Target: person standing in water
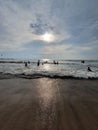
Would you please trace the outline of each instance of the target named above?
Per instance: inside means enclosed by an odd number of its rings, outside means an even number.
[[[38,60],[37,65],[38,67],[40,64],[40,60]]]
[[[89,66],[87,70],[91,72],[92,72],[91,68]]]
[[[25,63],[25,67],[29,66],[28,65],[26,61]]]

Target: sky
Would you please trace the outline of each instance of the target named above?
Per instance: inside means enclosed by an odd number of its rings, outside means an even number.
[[[36,58],[45,58],[68,59],[97,59],[98,61],[98,0],[0,0],[0,57],[13,58],[27,58],[31,59]]]

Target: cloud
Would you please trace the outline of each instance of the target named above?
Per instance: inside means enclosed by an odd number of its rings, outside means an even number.
[[[10,51],[18,50],[18,48],[24,49],[25,45],[32,41],[36,40],[40,40],[38,35],[44,34],[46,31],[54,34],[57,38],[56,40],[59,42],[70,37],[70,36],[66,31],[66,34],[64,34],[62,30],[58,28],[54,22],[54,17],[53,20],[49,18],[50,12],[47,10],[50,10],[51,3],[47,1],[46,3],[45,1],[39,2],[35,2],[35,0],[31,0],[28,2],[25,0],[23,0],[23,2],[18,1],[20,0],[8,0],[10,1],[4,0],[6,1],[1,0],[0,13],[0,20],[1,18],[0,27],[1,31],[0,32],[0,42],[1,40],[0,46],[1,50],[6,50],[6,48]],[[46,7],[47,4],[47,9]],[[58,21],[57,19],[57,21],[56,24]],[[36,7],[36,11],[35,9]]]
[[[72,53],[75,56],[81,53],[81,55],[85,52],[87,52],[92,55],[92,51],[93,53],[95,49],[98,49],[98,7],[98,1],[96,0],[83,0],[81,1],[75,0],[26,0],[0,0],[0,50],[3,51],[21,51],[31,49],[30,47],[29,49],[30,43],[32,47],[32,51],[35,47],[35,42],[36,44],[36,48],[40,47],[40,43],[42,44],[41,48],[36,53],[42,52],[44,54],[52,54],[54,55],[58,53],[58,55],[61,54],[68,54],[68,52]],[[51,42],[51,45],[47,45],[45,42],[40,39],[40,36],[47,32],[53,34],[55,38],[55,42]]]
[[[42,53],[45,54],[63,54],[64,53],[71,48],[72,45],[48,45],[50,46],[46,46],[42,49]]]
[[[70,59],[76,58],[76,59],[78,58],[79,60],[81,56],[83,59],[83,56],[85,60],[86,59],[89,57],[90,60],[90,54],[92,54],[91,58],[92,56],[93,58],[96,56],[91,53],[96,51],[97,48],[98,50],[98,41],[91,43],[85,43],[85,45],[81,45],[77,46],[76,44],[76,46],[72,44],[65,43],[61,44],[50,44],[46,46],[43,47],[41,51],[41,54],[48,55],[46,56],[54,55],[56,57],[58,56],[63,58]]]

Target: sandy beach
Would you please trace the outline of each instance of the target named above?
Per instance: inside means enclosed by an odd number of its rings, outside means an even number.
[[[88,80],[84,79],[80,80],[72,79],[54,79],[48,78],[28,79],[16,78],[14,79],[6,79],[0,80],[0,130],[98,130],[98,80]]]

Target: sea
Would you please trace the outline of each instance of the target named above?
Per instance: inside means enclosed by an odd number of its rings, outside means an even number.
[[[98,78],[98,60],[83,60],[85,61],[77,60],[67,60],[61,59],[63,60],[44,59],[39,59],[40,61],[39,67],[38,64],[38,59],[28,59],[30,60],[24,59],[2,59],[4,58],[0,59],[0,77],[1,79],[7,77],[5,78],[14,77],[32,78],[46,77],[55,78],[76,78],[83,79],[81,78],[91,79],[95,78],[94,79]],[[92,71],[88,71],[88,68],[89,66]],[[27,66],[25,66],[25,64],[27,61]]]

